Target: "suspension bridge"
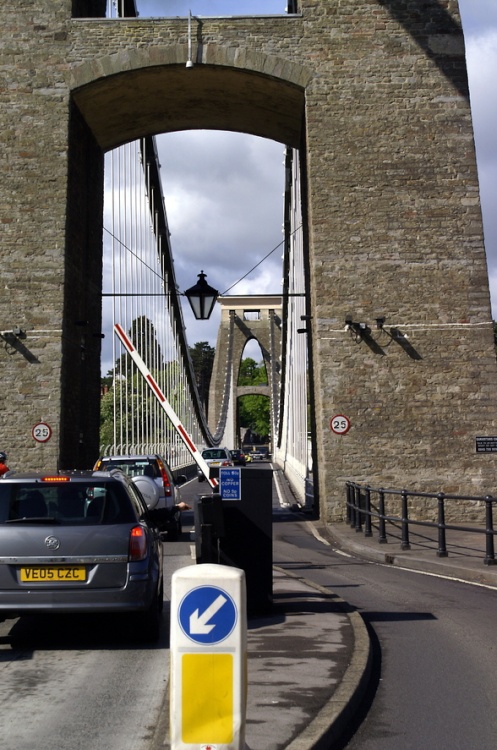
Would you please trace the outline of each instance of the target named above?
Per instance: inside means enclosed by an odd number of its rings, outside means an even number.
[[[222,312],[206,415],[195,376],[184,326],[181,298],[174,272],[174,261],[155,139],[148,137],[108,152],[106,163],[108,204],[105,208],[103,274],[103,330],[122,328],[196,446],[226,445],[231,448],[241,447],[243,426],[238,420],[238,377],[245,344],[254,339],[259,343],[268,377],[266,394],[270,401],[271,452],[274,461],[284,466],[300,504],[309,504],[309,487],[312,475],[308,418],[307,341],[301,322],[306,316],[303,249],[299,191],[298,154],[288,150],[285,163],[287,176],[284,206],[285,229],[282,271],[284,278],[281,295],[219,297]],[[173,469],[180,471],[193,462],[188,445],[118,336],[113,336],[112,360],[115,364],[112,374],[112,386],[105,396],[105,409],[112,413],[112,428],[102,435],[101,453],[136,454],[158,453],[167,457]],[[244,393],[253,392],[245,386]]]

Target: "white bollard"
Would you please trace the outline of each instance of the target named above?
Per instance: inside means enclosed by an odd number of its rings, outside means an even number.
[[[171,750],[245,750],[245,739],[247,674],[247,629],[245,573],[242,569],[216,564],[207,563],[189,566],[178,570],[172,575],[170,641],[170,732]]]

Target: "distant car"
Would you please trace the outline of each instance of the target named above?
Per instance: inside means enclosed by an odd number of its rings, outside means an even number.
[[[246,462],[246,457],[244,453],[240,450],[236,449],[232,449],[234,450],[230,450],[231,457],[234,465],[238,465],[245,466]]]
[[[169,465],[163,457],[157,454],[148,454],[146,455],[113,455],[100,457],[94,466],[94,470],[109,470],[113,468],[118,468],[131,478],[145,476],[153,479],[158,489],[158,494],[154,496],[148,489],[146,483],[142,483],[147,504],[150,509],[159,508],[172,508],[179,502],[176,488],[186,481],[186,476],[182,475],[175,479]],[[181,513],[173,514],[164,524],[161,530],[166,532],[169,539],[174,541],[178,539],[182,532]]]
[[[262,447],[261,448],[257,448],[252,451],[251,454],[252,460],[256,461],[258,460],[262,461],[263,460],[269,460],[269,452],[268,448]]]
[[[160,518],[170,511],[163,509],[149,510],[137,486],[120,471],[91,472],[11,473],[0,478],[0,620],[29,614],[88,613],[128,613],[136,619],[142,636],[148,640],[155,640],[159,634],[163,604],[163,558],[159,527]]]
[[[202,451],[201,455],[209,468],[211,478],[212,477],[218,476],[219,468],[224,467],[233,466],[233,461],[231,457],[231,451],[226,448],[207,448]],[[204,474],[198,467],[198,481],[201,482],[205,480]]]

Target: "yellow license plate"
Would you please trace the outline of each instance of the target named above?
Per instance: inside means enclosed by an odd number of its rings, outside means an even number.
[[[86,568],[83,566],[31,566],[20,568],[20,580],[23,582],[34,583],[63,582],[86,581]]]

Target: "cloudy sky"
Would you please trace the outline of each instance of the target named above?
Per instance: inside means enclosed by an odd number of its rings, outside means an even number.
[[[281,144],[245,135],[225,132],[191,131],[156,136],[178,286],[182,290],[194,284],[201,269],[207,274],[207,281],[222,294],[273,293],[281,291],[281,267],[284,175],[283,171],[284,149]],[[465,35],[486,244],[493,304],[493,317],[497,319],[497,204],[495,186],[497,182],[497,152],[495,135],[497,120],[497,0],[459,0]],[[140,16],[163,15],[167,5],[167,15],[213,15],[249,13],[280,13],[285,11],[286,0],[190,0],[186,1],[138,0]],[[188,342],[206,341],[215,346],[220,311],[215,312],[209,322],[195,322],[185,299],[184,312]],[[245,353],[259,359],[256,350]],[[251,271],[264,257],[270,255],[258,267]]]

